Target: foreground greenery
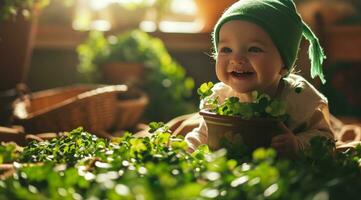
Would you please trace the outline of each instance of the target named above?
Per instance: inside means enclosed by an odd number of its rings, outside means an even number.
[[[235,157],[232,152],[228,152],[224,149],[211,153],[204,144],[191,154],[187,153],[187,145],[181,136],[177,137],[172,136],[168,128],[156,123],[151,123],[152,136],[148,138],[136,138],[128,133],[123,138],[117,138],[111,141],[99,138],[86,132],[80,128],[76,129],[62,137],[42,142],[32,142],[21,151],[12,144],[4,144],[0,146],[0,157],[2,162],[13,162],[17,172],[0,182],[0,199],[176,199],[309,199],[356,199],[360,195],[361,183],[361,147],[341,152],[334,152],[334,142],[321,138],[313,138],[310,149],[302,153],[297,160],[284,160],[278,157],[273,149],[258,149],[251,154],[247,154]]]

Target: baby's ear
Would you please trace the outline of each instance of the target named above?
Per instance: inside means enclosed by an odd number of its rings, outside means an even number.
[[[289,73],[288,67],[287,69],[285,66],[283,66],[280,71],[279,74],[283,77],[287,76]]]

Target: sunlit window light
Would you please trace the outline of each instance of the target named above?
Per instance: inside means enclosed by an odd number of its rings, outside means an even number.
[[[73,29],[76,30],[82,31],[89,30],[89,27],[91,23],[91,13],[89,11],[85,10],[78,10],[72,24]]]
[[[97,19],[99,20],[93,20],[91,21],[85,18],[79,18],[73,22],[72,26],[74,30],[83,31],[95,30],[100,31],[109,31],[111,28],[111,24],[109,21],[105,20]]]
[[[132,3],[136,4],[147,3],[148,5],[154,3],[155,0],[88,0],[88,3],[91,9],[94,10],[100,10],[105,8],[109,5],[113,3],[126,4]]]
[[[139,28],[147,32],[153,32],[157,30],[164,32],[171,32],[190,33],[199,32],[201,29],[201,25],[194,20],[197,10],[194,0],[172,0],[170,7],[171,14],[166,14],[161,21],[155,22],[155,18],[154,9],[148,9],[147,15],[151,17],[145,17],[145,20],[139,24]],[[81,31],[95,30],[106,31],[110,30],[114,22],[112,17],[108,10],[110,4],[114,3],[125,4],[129,3],[140,4],[147,4],[149,5],[155,2],[155,0],[77,0],[75,16],[73,23],[73,29]]]
[[[109,4],[115,0],[77,0],[75,16],[72,25],[73,29],[79,31],[97,30],[102,31],[106,31],[110,30],[111,26],[111,24],[108,19],[109,17],[106,12],[105,14],[104,12],[108,5]]]
[[[109,31],[111,29],[111,25],[109,21],[105,20],[96,20],[92,21],[90,28],[91,30],[102,31]]]
[[[89,0],[89,5],[92,10],[100,10],[106,8],[111,2],[111,0]]]
[[[190,22],[170,21],[161,21],[158,28],[160,32],[177,33],[196,33],[201,31],[202,27],[198,22]],[[153,21],[142,21],[140,24],[139,28],[144,31],[147,32],[154,32],[157,30],[157,26],[155,22]]]
[[[170,6],[171,11],[174,13],[178,13],[190,15],[195,15],[197,11],[197,7],[194,1],[195,0],[173,0]]]
[[[128,4],[130,3],[139,4],[143,3],[149,5],[155,4],[153,3],[157,0],[111,0],[111,1],[120,3],[121,4]]]
[[[159,25],[159,30],[162,32],[167,32],[188,33],[195,33],[200,31],[201,30],[201,26],[196,22],[189,22],[171,21],[161,21]]]
[[[153,21],[142,21],[139,26],[140,29],[146,32],[153,32],[157,30],[157,26],[155,22]]]

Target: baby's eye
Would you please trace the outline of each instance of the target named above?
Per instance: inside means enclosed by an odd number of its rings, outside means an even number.
[[[232,49],[228,47],[222,47],[220,50],[221,53],[231,53],[232,51]]]
[[[257,47],[250,47],[248,51],[251,52],[260,53],[258,52],[263,52],[263,50],[261,48]]]

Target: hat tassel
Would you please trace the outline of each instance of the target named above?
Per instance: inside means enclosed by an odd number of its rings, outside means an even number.
[[[318,39],[308,26],[304,23],[303,24],[303,33],[304,37],[310,42],[308,54],[311,61],[311,77],[314,78],[317,76],[319,77],[323,85],[326,81],[324,77],[322,66],[323,61],[326,57],[320,44]]]

